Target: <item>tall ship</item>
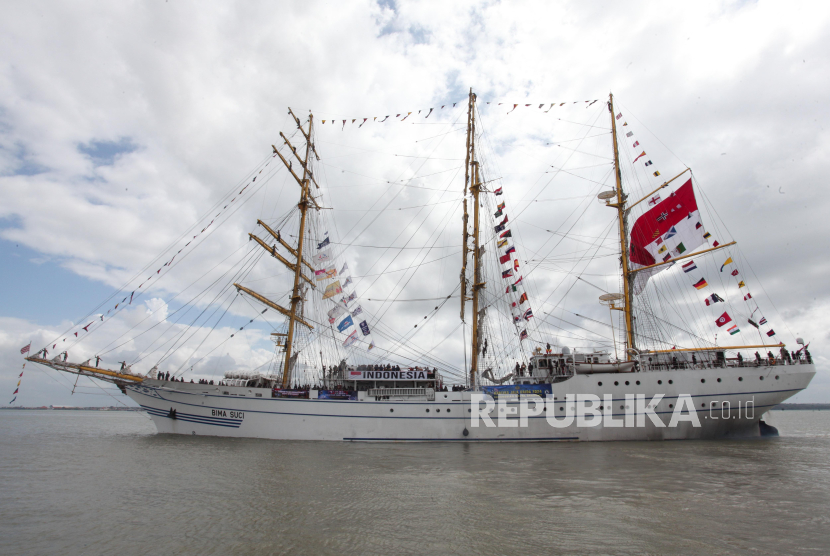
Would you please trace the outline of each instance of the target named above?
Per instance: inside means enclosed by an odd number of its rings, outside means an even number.
[[[731,241],[689,167],[668,178],[662,176],[614,99],[544,104],[480,103],[471,89],[465,103],[446,107],[456,119],[428,119],[435,109],[372,118],[302,119],[289,109],[293,129],[280,134],[282,141],[196,225],[102,305],[27,359],[55,370],[113,384],[149,414],[159,433],[295,440],[380,441],[588,441],[704,439],[759,436],[773,430],[761,420],[768,410],[806,388],[816,372],[808,347],[799,337],[788,347],[764,314],[765,295],[736,241]],[[318,129],[356,129],[395,121],[423,125],[430,150],[406,177],[386,180],[384,193],[342,237],[329,188],[330,175],[347,169],[326,161],[317,142]],[[557,155],[534,182],[512,194],[496,163],[498,151],[481,113],[524,110],[546,115],[569,109],[554,120],[574,137],[534,146]],[[253,195],[278,182],[283,185],[272,213],[250,222],[246,241],[229,254],[210,252],[218,263],[157,308],[147,291],[175,270]],[[256,367],[239,368],[220,352],[254,333],[270,336],[274,350]],[[385,259],[350,258],[358,246],[393,252]],[[399,207],[409,193],[437,192],[423,206]],[[434,268],[458,264],[452,285]],[[577,185],[555,188],[561,198],[546,199],[557,180],[568,178]],[[458,160],[448,171],[425,166],[435,160]],[[388,293],[373,294],[381,277],[393,285]],[[407,302],[426,308],[414,318]],[[384,245],[360,245],[367,236]],[[144,316],[130,312],[144,302]],[[410,290],[421,298],[400,297]]]

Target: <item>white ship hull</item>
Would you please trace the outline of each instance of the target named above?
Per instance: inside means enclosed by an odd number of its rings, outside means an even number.
[[[683,421],[675,427],[658,427],[647,418],[641,427],[577,426],[576,421],[564,428],[554,428],[547,422],[546,413],[527,419],[527,427],[486,427],[480,420],[476,428],[471,422],[471,392],[435,392],[435,400],[335,400],[271,398],[271,390],[146,380],[143,384],[126,386],[126,393],[148,412],[160,433],[293,440],[381,441],[565,441],[662,440],[759,436],[759,419],[766,411],[807,387],[815,373],[814,364],[729,368],[714,368],[617,374],[579,375],[553,386],[555,417],[564,417],[567,411],[562,400],[569,394],[613,395],[613,417],[621,421],[625,415],[626,394],[644,394],[647,401],[657,394],[664,394],[654,411],[668,425],[679,396],[689,394],[693,399],[701,427]],[[507,413],[519,404],[509,401]],[[496,424],[498,408],[490,414]],[[510,418],[518,426],[518,417]]]

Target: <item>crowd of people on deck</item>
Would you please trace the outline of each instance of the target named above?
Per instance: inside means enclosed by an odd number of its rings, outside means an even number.
[[[765,358],[757,350],[754,354],[754,361],[745,363],[742,353],[738,352],[737,357],[729,360],[737,361],[737,367],[754,366],[759,366],[763,365],[766,359],[767,365],[778,365],[782,364],[791,365],[803,358],[808,363],[812,363],[812,358],[810,353],[806,346],[796,351],[788,351],[785,347],[781,347],[777,358],[772,351],[768,351]],[[678,369],[686,366],[686,361],[680,361],[676,355],[673,355],[671,361],[671,368]],[[726,366],[726,359],[723,352],[718,352],[714,361],[714,366]],[[691,359],[692,366],[696,366],[698,363],[697,355],[693,353]],[[648,361],[649,365],[655,364],[649,356]]]
[[[533,376],[533,366],[532,362],[528,364],[522,363],[520,366],[519,362],[516,362],[515,369],[515,376],[522,377],[526,376],[531,377]]]
[[[169,371],[165,373],[158,373],[157,379],[161,381],[178,382],[183,383],[187,381],[182,377],[177,378],[176,376],[171,377]],[[199,379],[197,383],[192,379],[190,379],[190,383],[195,383],[208,385],[212,385],[214,384],[213,380]]]

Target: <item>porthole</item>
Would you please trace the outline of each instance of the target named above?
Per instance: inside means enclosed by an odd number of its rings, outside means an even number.
[[[447,409],[446,412],[448,413],[452,410],[449,409]]]
[[[668,384],[671,384],[669,385],[673,384],[673,380],[668,380]]]
[[[562,407],[560,407],[560,411],[563,411],[565,409]]]
[[[705,403],[702,403],[701,406],[703,408],[705,408]]]
[[[705,383],[705,379],[702,378],[700,381],[701,383]]]
[[[662,385],[662,380],[659,380],[657,381],[658,385]]]
[[[776,380],[779,380],[779,376],[777,374],[775,377]]]
[[[764,380],[764,377],[762,376],[759,377],[760,380]]]
[[[720,383],[721,382],[721,378],[717,378],[717,382]]]
[[[427,407],[426,412],[427,413],[431,412],[430,411]]]
[[[738,380],[741,381],[744,379],[741,377],[739,377]]]
[[[616,380],[614,383],[615,386],[618,386],[619,384],[618,380],[617,382]]]
[[[471,413],[471,409],[468,408],[468,413]]]
[[[394,409],[390,408],[390,413],[394,412]]]
[[[436,409],[436,413],[439,413],[440,411],[440,409]]]
[[[673,404],[669,404],[669,407],[670,409],[673,408]]]
[[[628,386],[630,384],[629,381],[625,381],[625,385]]]
[[[622,404],[620,407],[621,411],[622,410],[625,408]]]
[[[602,406],[603,405],[599,406],[599,410],[601,411],[605,408]]]
[[[636,383],[636,385],[640,385],[640,381],[638,381],[640,380],[636,381],[635,385]]]
[[[602,386],[603,383],[600,381],[599,383],[598,381],[598,386]]]
[[[711,404],[713,408],[716,404],[716,402],[714,401],[712,402],[711,403]]]
[[[543,408],[543,412],[546,412],[547,408],[546,406],[544,407]]]

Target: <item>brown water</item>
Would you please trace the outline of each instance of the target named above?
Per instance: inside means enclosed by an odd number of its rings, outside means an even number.
[[[166,554],[314,554],[820,554],[830,553],[830,411],[775,412],[770,421],[782,431],[778,439],[718,442],[515,444],[429,444],[395,445],[265,441],[158,435],[146,416],[140,413],[41,411],[0,411],[0,554]]]

